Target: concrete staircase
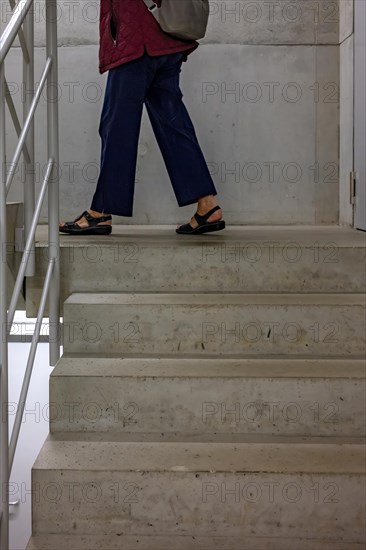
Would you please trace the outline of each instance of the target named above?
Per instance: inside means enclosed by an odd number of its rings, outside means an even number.
[[[62,237],[63,354],[50,379],[50,433],[33,468],[33,534],[27,550],[197,549],[350,550],[365,547],[365,330],[365,235],[347,228],[325,227],[261,227],[231,228],[215,235],[185,238],[174,234],[174,228],[115,227],[112,235],[101,239]],[[27,310],[30,315],[36,307],[45,266],[45,227],[38,228],[37,267],[39,277],[27,284]]]

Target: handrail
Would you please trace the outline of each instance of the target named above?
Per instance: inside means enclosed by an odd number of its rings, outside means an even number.
[[[1,172],[0,176],[1,180],[0,191],[0,225],[1,243],[0,286],[0,326],[1,330],[0,351],[0,404],[2,411],[4,404],[8,402],[8,350],[7,341],[3,342],[3,338],[2,333],[7,321],[7,291],[5,267],[5,263],[3,257],[3,244],[7,240],[6,231],[6,194],[4,174],[5,148],[5,120],[3,107],[5,100],[5,90],[4,85],[5,79],[3,63],[0,63],[0,168]],[[7,418],[2,417],[0,439],[0,465],[1,499],[0,511],[1,517],[0,532],[0,548],[8,549],[9,529],[9,514],[8,509],[9,503],[7,491],[4,491],[6,481],[8,480],[9,467],[8,444],[9,430]]]
[[[0,409],[1,413],[0,436],[0,550],[9,550],[9,482],[35,358],[47,297],[49,304],[49,321],[54,333],[49,339],[49,364],[54,367],[60,356],[60,311],[59,306],[60,292],[59,239],[58,223],[59,217],[59,185],[58,176],[59,154],[59,138],[58,103],[51,100],[47,100],[47,169],[37,201],[35,199],[34,155],[34,115],[43,89],[47,81],[47,90],[52,91],[58,85],[57,38],[57,0],[45,0],[46,26],[46,62],[39,85],[32,97],[28,93],[23,105],[23,127],[21,128],[15,107],[9,94],[8,87],[5,77],[5,59],[14,41],[18,35],[23,54],[23,80],[27,90],[34,90],[34,0],[8,0],[13,13],[0,39],[0,237],[1,251],[0,274]],[[33,336],[20,395],[19,403],[9,445],[8,345],[9,333],[14,318],[17,302],[25,277],[34,275],[34,248],[35,234],[45,196],[48,189],[48,233],[49,261]],[[7,305],[6,262],[7,238],[6,215],[6,197],[12,183],[21,153],[28,168],[24,186],[24,219],[26,243],[8,311]],[[18,138],[18,143],[9,169],[6,168],[6,145],[5,110],[7,103]]]
[[[33,4],[33,0],[19,0],[15,7],[14,12],[0,39],[0,64],[3,63],[18,33],[29,10]],[[29,62],[28,47],[24,50],[22,47],[25,62]],[[27,51],[27,54],[24,52]]]

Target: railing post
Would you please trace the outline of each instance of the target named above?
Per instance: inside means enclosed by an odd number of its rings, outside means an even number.
[[[54,266],[50,283],[49,302],[49,337],[50,341],[49,358],[50,365],[54,366],[60,357],[60,273],[59,242],[59,128],[58,105],[58,63],[57,40],[57,0],[46,0],[46,56],[52,58],[52,64],[47,83],[47,117],[48,157],[54,160],[53,170],[50,178],[48,194],[48,208],[49,214],[48,227],[49,249],[49,261],[54,260]]]
[[[23,122],[25,123],[30,110],[34,93],[34,8],[32,5],[24,21],[23,28],[23,32],[26,46],[29,56],[28,62],[23,56],[23,81],[24,85],[23,110]],[[35,207],[35,186],[34,143],[34,118],[25,141],[30,158],[30,162],[28,164],[23,154],[23,160],[25,164],[24,193],[24,241],[29,234]],[[35,241],[33,241],[32,250],[28,263],[25,276],[35,276]]]
[[[49,299],[50,335],[50,364],[54,367],[60,356],[60,298],[59,235],[59,139],[58,94],[57,29],[57,0],[46,0],[46,65],[36,94],[34,88],[34,17],[33,0],[18,0],[17,4],[11,1],[11,7],[15,9],[10,21],[0,39],[0,295],[0,489],[0,550],[9,550],[9,478],[20,428],[21,414],[17,414],[16,430],[12,432],[11,459],[9,458],[8,369],[8,323],[12,321],[21,284],[25,275],[33,275],[35,269],[34,236],[45,194],[48,185],[49,237],[49,264],[37,322],[37,327],[33,339],[21,392],[21,399],[25,404],[39,336],[40,324],[43,317],[47,294]],[[25,202],[24,219],[26,241],[22,267],[19,271],[11,303],[10,312],[7,311],[7,255],[6,197],[22,150],[27,152],[24,191]],[[19,34],[23,53],[23,83],[24,87],[23,106],[23,118],[24,124],[10,170],[6,170],[6,143],[5,118],[6,84],[4,70],[4,61],[17,34]],[[47,139],[48,157],[47,172],[36,207],[35,202],[34,123],[33,117],[45,80],[47,79]],[[18,119],[15,112],[14,123],[19,130]]]
[[[0,407],[1,421],[0,426],[1,430],[0,435],[0,492],[1,504],[0,545],[1,550],[7,550],[9,547],[9,496],[8,492],[9,472],[9,446],[8,403],[8,356],[7,333],[7,317],[6,252],[7,244],[6,221],[6,172],[5,125],[5,85],[4,64],[0,62],[0,172],[0,241],[1,245],[0,274],[0,328],[1,332],[0,345]]]

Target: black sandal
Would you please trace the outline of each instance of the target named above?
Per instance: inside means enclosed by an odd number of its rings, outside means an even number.
[[[208,219],[215,211],[220,210],[220,206],[217,205],[204,215],[199,215],[197,212],[193,215],[199,225],[195,229],[189,223],[185,224],[176,229],[176,232],[180,234],[200,234],[208,232],[216,231],[221,230],[225,228],[225,221],[221,220],[212,222],[207,222]]]
[[[60,232],[74,235],[78,234],[91,235],[109,235],[112,231],[112,225],[106,225],[102,226],[97,224],[107,221],[112,220],[112,216],[111,215],[96,217],[91,216],[88,211],[84,211],[81,215],[77,217],[74,221],[70,222],[65,222],[64,226],[59,226],[59,230]],[[88,223],[88,227],[81,227],[75,223],[84,216]]]

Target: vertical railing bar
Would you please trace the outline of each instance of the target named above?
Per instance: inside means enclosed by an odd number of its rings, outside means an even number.
[[[32,124],[35,111],[42,93],[43,86],[52,64],[51,59],[47,59],[46,62],[45,68],[41,76],[40,82],[37,88],[35,95],[32,99],[32,105],[26,121],[24,125],[12,160],[9,164],[9,169],[7,174],[6,189],[6,193],[8,193],[14,177],[17,166],[22,150],[24,142],[27,136],[28,130]]]
[[[7,325],[7,329],[9,332],[14,318],[18,297],[20,293],[27,265],[32,249],[31,245],[33,240],[45,195],[49,184],[49,180],[51,176],[54,163],[53,159],[50,159],[48,163],[46,174],[38,198],[35,212],[30,227],[20,265],[17,275],[11,300],[8,312]]]
[[[48,157],[55,159],[48,192],[48,229],[49,259],[54,259],[54,267],[51,278],[49,296],[49,360],[50,366],[55,366],[60,357],[60,344],[61,340],[60,329],[60,258],[59,252],[60,248],[59,237],[59,124],[58,101],[58,62],[57,39],[57,0],[47,0],[46,5],[46,56],[52,58],[52,64],[47,83],[47,125]]]
[[[36,353],[44,312],[48,292],[53,269],[54,267],[54,260],[50,260],[45,279],[35,326],[35,331],[32,337],[31,347],[29,352],[26,369],[20,394],[18,406],[11,436],[9,451],[9,476],[10,476],[12,469],[16,448],[20,431],[23,414],[25,406]]]
[[[21,48],[23,53],[23,57],[25,61],[25,62],[29,62],[30,56],[29,51],[27,48],[26,42],[22,29],[20,28],[18,32],[18,36]]]
[[[0,182],[0,241],[1,245],[0,274],[0,328],[1,332],[0,349],[0,410],[1,414],[0,435],[0,487],[1,509],[0,540],[0,549],[7,550],[9,546],[9,494],[8,490],[9,472],[9,458],[8,447],[9,443],[8,390],[8,352],[7,329],[7,298],[6,269],[7,265],[6,258],[7,241],[6,222],[6,173],[5,169],[6,155],[5,140],[6,136],[5,129],[5,83],[4,64],[0,62]]]
[[[13,124],[19,140],[22,130],[17,114],[14,103],[12,99],[8,85],[5,80],[5,94],[6,100],[10,114],[12,118]],[[24,144],[22,150],[24,155],[27,162],[31,162],[30,161],[29,153],[27,149],[26,144]]]
[[[24,92],[23,103],[23,124],[25,124],[32,107],[34,92],[35,94],[34,85],[34,5],[32,5],[28,12],[23,24],[24,37],[28,53],[29,61],[23,60],[23,88]],[[29,236],[35,205],[35,170],[34,156],[35,152],[34,143],[34,117],[32,117],[25,143],[30,157],[30,162],[25,161],[24,194],[24,234]],[[28,261],[25,276],[35,276],[35,237],[30,247],[31,252],[31,256]]]

